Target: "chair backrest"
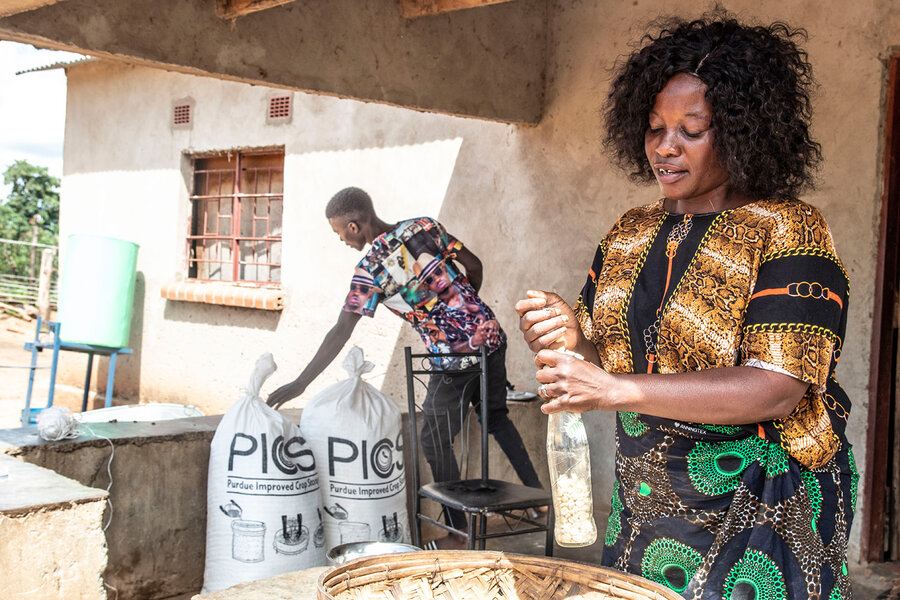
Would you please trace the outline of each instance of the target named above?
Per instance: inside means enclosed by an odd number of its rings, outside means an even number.
[[[419,489],[419,442],[416,421],[416,382],[423,383],[419,376],[478,377],[480,390],[480,414],[481,480],[487,480],[489,476],[488,469],[488,456],[487,365],[487,351],[484,345],[478,353],[448,353],[444,354],[428,353],[414,353],[408,345],[405,349],[405,360],[407,376],[407,393],[409,420],[411,460],[415,461],[413,468],[413,489]],[[477,361],[477,370],[471,366],[464,368],[453,367],[460,360],[452,361],[445,360],[455,358],[461,359],[465,357]],[[464,418],[468,408],[468,403],[461,403],[460,412],[461,425],[465,426]]]

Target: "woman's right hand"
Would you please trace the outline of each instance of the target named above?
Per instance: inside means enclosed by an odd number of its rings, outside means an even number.
[[[520,317],[519,327],[528,346],[535,354],[544,349],[559,350],[576,350],[582,334],[573,309],[556,293],[538,290],[527,290],[525,299],[517,301],[514,308]]]

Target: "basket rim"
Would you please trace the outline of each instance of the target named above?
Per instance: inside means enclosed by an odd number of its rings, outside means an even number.
[[[327,598],[334,599],[326,586],[330,580],[347,574],[346,582],[350,577],[349,572],[354,572],[357,579],[385,573],[387,569],[395,572],[413,568],[418,573],[422,572],[423,567],[443,563],[445,568],[461,568],[459,564],[477,561],[482,567],[507,561],[506,568],[516,565],[546,569],[557,569],[576,568],[586,570],[584,576],[590,575],[599,578],[598,584],[607,579],[607,585],[626,591],[650,592],[655,595],[647,596],[648,600],[683,600],[682,596],[665,586],[640,576],[615,569],[581,561],[492,550],[430,550],[424,551],[391,554],[389,558],[402,557],[407,558],[407,564],[391,569],[385,562],[386,555],[367,556],[353,559],[323,572],[317,579],[317,592]]]

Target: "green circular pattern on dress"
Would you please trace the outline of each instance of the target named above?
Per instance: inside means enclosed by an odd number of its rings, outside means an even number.
[[[848,460],[851,471],[851,483],[850,487],[851,503],[852,508],[850,512],[855,514],[857,498],[857,489],[859,478],[859,472],[857,468],[855,459],[852,448],[848,448]]]
[[[781,600],[786,599],[786,588],[783,575],[773,559],[760,550],[748,549],[740,560],[736,562],[730,571],[725,581],[723,592],[723,600],[730,600],[738,598],[752,600]]]
[[[832,589],[831,593],[828,598],[828,600],[843,600],[843,597],[840,591],[839,587],[837,583],[835,583]]]
[[[692,484],[699,492],[710,496],[726,494],[735,490],[739,484],[743,470],[754,461],[759,459],[759,448],[753,436],[742,440],[715,442],[698,442],[687,456],[688,474]]]
[[[789,459],[788,454],[783,447],[779,444],[770,443],[760,440],[761,443],[765,445],[765,450],[767,450],[766,467],[767,478],[771,478],[788,472],[789,468]]]
[[[821,513],[822,505],[822,494],[820,485],[818,479],[814,473],[809,471],[804,471],[800,473],[810,499],[810,504],[813,511],[812,524],[814,531],[817,531],[817,524]]]
[[[615,542],[621,532],[622,526],[622,516],[623,506],[619,497],[619,482],[615,480],[612,495],[610,515],[608,520],[604,543],[607,546],[612,546]]]
[[[734,434],[740,432],[743,428],[739,426],[718,425],[700,424],[700,426],[707,430],[719,433],[728,434]]]
[[[702,556],[699,552],[687,545],[670,538],[657,538],[646,548],[641,564],[641,576],[666,586],[680,593],[687,587],[702,562]]]
[[[635,412],[625,412],[619,411],[618,415],[622,425],[623,429],[628,436],[633,437],[639,437],[649,430],[649,427],[640,420],[640,415]]]

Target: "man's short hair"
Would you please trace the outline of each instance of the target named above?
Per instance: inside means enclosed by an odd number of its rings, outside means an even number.
[[[374,210],[371,198],[364,190],[356,187],[349,187],[339,191],[331,198],[326,207],[326,218],[330,219],[336,217],[348,217],[352,220],[360,220],[374,215]]]

